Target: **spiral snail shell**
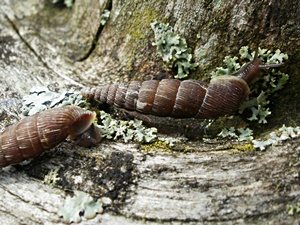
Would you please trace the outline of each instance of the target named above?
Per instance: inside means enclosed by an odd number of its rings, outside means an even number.
[[[82,108],[74,106],[64,106],[66,107],[53,108],[28,117],[15,124],[8,127],[0,134],[0,167],[17,164],[27,159],[35,157],[41,154],[45,151],[54,147],[63,141],[69,136],[71,138],[75,138],[80,135],[89,130],[97,113],[82,109]]]
[[[252,81],[257,77],[262,69],[282,66],[282,64],[263,64],[258,57],[257,50],[254,59],[239,70],[236,74],[221,76],[214,78],[208,83],[195,80],[186,80],[182,81],[174,79],[153,80],[143,81],[134,81],[108,85],[102,87],[92,88],[86,88],[82,90],[82,95],[87,98],[93,98],[101,102],[131,111],[136,111],[143,114],[151,114],[156,116],[182,118],[188,118],[192,117],[204,119],[216,118],[227,114],[231,114],[236,111],[249,95],[250,91],[249,86]]]

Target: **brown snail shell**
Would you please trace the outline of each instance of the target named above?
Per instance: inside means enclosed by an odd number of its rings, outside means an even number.
[[[134,81],[108,85],[102,87],[92,88],[86,88],[82,90],[82,95],[87,98],[93,98],[101,102],[131,111],[136,111],[143,114],[151,114],[156,116],[182,118],[188,118],[192,117],[204,119],[210,119],[219,117],[228,114],[234,113],[247,98],[250,92],[249,85],[259,74],[262,69],[282,66],[282,64],[274,64],[266,65],[259,59],[257,51],[256,52],[254,60],[245,65],[240,71],[233,75],[227,75],[214,78],[208,83],[195,80],[186,80],[182,81],[174,79],[153,80],[143,81]]]
[[[88,111],[76,106],[64,106],[66,107],[53,108],[28,117],[15,124],[8,127],[0,134],[0,167],[17,164],[27,159],[35,157],[41,154],[45,151],[54,147],[62,142],[69,136],[72,138],[76,137],[88,130],[93,122],[96,115],[95,112]]]

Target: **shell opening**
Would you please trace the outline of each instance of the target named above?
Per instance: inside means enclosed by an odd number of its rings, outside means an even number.
[[[85,110],[82,112],[77,112],[79,113],[78,117],[71,127],[70,126],[69,134],[71,138],[74,136],[76,137],[84,132],[88,129],[89,129],[93,122],[96,116],[96,114],[97,113]]]

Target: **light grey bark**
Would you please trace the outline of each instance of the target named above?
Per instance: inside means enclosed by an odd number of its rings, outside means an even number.
[[[285,69],[290,75],[291,80],[289,89],[282,92],[274,101],[280,107],[274,107],[273,124],[266,128],[274,129],[285,122],[289,125],[299,125],[299,106],[297,98],[299,91],[297,71],[299,58],[299,21],[299,3],[295,1],[287,3],[283,1],[234,1],[227,3],[220,1],[154,1],[76,1],[72,9],[55,7],[50,1],[31,0],[21,1],[7,0],[0,3],[0,56],[0,90],[1,129],[18,120],[18,113],[22,97],[28,94],[31,87],[51,85],[56,82],[62,87],[69,86],[78,88],[87,85],[116,81],[151,77],[160,72],[173,73],[162,69],[163,65],[155,55],[155,48],[151,44],[154,36],[149,24],[154,19],[171,23],[179,34],[185,37],[195,53],[196,59],[203,64],[192,76],[199,78],[198,74],[213,69],[225,56],[232,52],[236,53],[240,46],[254,44],[256,34],[263,34],[261,45],[286,49],[290,59]],[[296,205],[300,198],[299,185],[299,139],[287,141],[280,146],[269,147],[265,152],[255,151],[244,151],[244,145],[237,143],[205,143],[201,141],[190,141],[166,152],[164,147],[154,147],[149,153],[137,144],[127,144],[110,141],[105,141],[98,147],[87,149],[80,148],[67,141],[58,147],[26,165],[2,169],[0,176],[0,219],[2,224],[60,224],[61,220],[56,213],[63,204],[66,194],[65,189],[86,191],[96,198],[107,196],[113,200],[113,204],[104,209],[104,213],[91,220],[82,222],[82,224],[182,224],[298,224],[300,220],[299,214],[292,216],[287,214],[287,205]],[[60,168],[61,184],[54,188],[41,182],[43,178],[52,168]],[[111,11],[110,18],[104,26],[100,24],[101,15],[105,8]],[[196,55],[202,49],[208,49],[205,55]],[[281,107],[284,102],[288,102],[285,108]],[[195,39],[197,34],[201,36],[200,40]]]

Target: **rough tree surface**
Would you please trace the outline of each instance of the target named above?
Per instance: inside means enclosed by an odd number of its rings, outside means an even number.
[[[1,131],[6,126],[17,121],[23,96],[28,94],[32,87],[58,84],[62,87],[80,87],[126,80],[156,78],[157,74],[173,75],[174,71],[166,69],[152,44],[154,37],[150,24],[154,20],[171,24],[177,33],[186,39],[199,66],[190,76],[196,79],[208,80],[207,74],[222,63],[223,56],[236,54],[242,45],[254,46],[258,39],[260,46],[274,50],[279,48],[290,56],[283,71],[290,75],[290,81],[285,89],[272,99],[272,114],[267,125],[257,128],[262,134],[278,128],[284,123],[288,126],[299,126],[300,110],[299,97],[300,25],[300,4],[298,0],[262,1],[235,0],[231,1],[206,1],[160,0],[154,1],[118,0],[88,1],[76,0],[72,8],[67,8],[61,3],[54,4],[49,0],[6,0],[0,2],[0,79],[0,121]],[[58,147],[25,165],[12,166],[0,170],[0,224],[58,224],[62,222],[56,213],[62,206],[68,192],[78,190],[91,194],[95,199],[106,197],[112,200],[96,218],[80,224],[265,224],[300,224],[300,214],[288,215],[288,208],[300,202],[299,168],[300,140],[289,140],[280,146],[269,147],[266,151],[245,151],[245,145],[238,143],[204,143],[200,141],[191,141],[170,150],[158,147],[147,151],[140,145],[119,143],[115,141],[105,141],[98,147],[90,149],[79,148],[67,140]],[[44,176],[57,167],[59,180],[55,188],[43,182]],[[111,13],[105,24],[101,21],[105,9]]]

